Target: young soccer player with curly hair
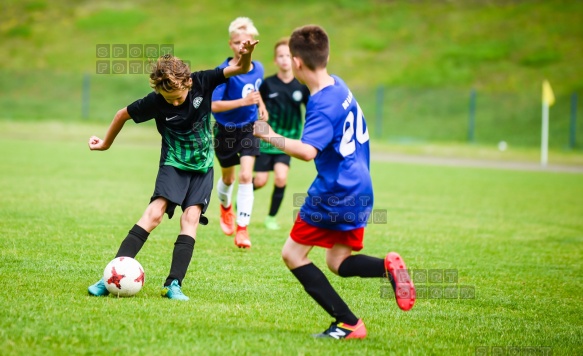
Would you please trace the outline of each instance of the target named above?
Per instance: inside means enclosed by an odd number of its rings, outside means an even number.
[[[154,192],[144,213],[122,242],[115,257],[135,257],[146,241],[149,235],[161,222],[165,213],[172,219],[176,206],[180,206],[183,212],[180,218],[180,232],[175,242],[170,270],[162,291],[162,296],[176,300],[189,300],[183,293],[181,287],[192,257],[198,224],[206,225],[209,221],[203,215],[209,203],[212,189],[214,184],[213,177],[214,151],[210,124],[211,114],[211,98],[213,90],[232,76],[247,73],[251,67],[251,56],[257,41],[246,40],[240,43],[238,49],[239,59],[228,66],[191,73],[189,67],[180,59],[171,55],[164,55],[157,60],[150,75],[150,84],[154,91],[117,112],[103,139],[92,135],[88,142],[90,150],[101,151],[108,150],[127,121],[132,120],[136,123],[142,123],[154,119],[158,131],[162,137],[162,146]],[[88,288],[89,295],[102,296],[109,294],[102,279]]]

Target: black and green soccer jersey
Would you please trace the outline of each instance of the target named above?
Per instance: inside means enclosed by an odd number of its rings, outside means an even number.
[[[218,85],[227,82],[222,69],[216,69],[196,72],[191,74],[193,84],[184,103],[178,106],[174,106],[168,103],[161,94],[153,92],[129,105],[127,109],[130,116],[135,122],[139,123],[155,119],[157,129],[162,137],[162,144],[160,162],[160,166],[165,165],[172,166],[185,171],[193,171],[205,173],[213,166],[214,158],[213,140],[210,121],[211,117],[211,99],[213,91]]]
[[[269,115],[269,123],[275,132],[285,137],[296,139],[300,138],[303,124],[301,108],[302,103],[306,106],[309,96],[309,91],[307,87],[294,78],[290,83],[285,83],[274,74],[264,80],[259,89],[261,95]],[[261,141],[261,153],[276,154],[284,153],[265,141]]]

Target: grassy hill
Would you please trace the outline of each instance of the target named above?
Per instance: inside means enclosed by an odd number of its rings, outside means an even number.
[[[583,2],[577,1],[323,1],[273,1],[253,0],[245,2],[208,0],[163,2],[150,0],[98,2],[63,0],[56,2],[45,0],[6,0],[0,12],[0,40],[6,55],[0,63],[0,74],[13,79],[2,81],[0,103],[6,108],[0,117],[21,119],[28,118],[78,119],[81,113],[83,74],[89,73],[91,86],[88,116],[98,119],[109,118],[115,110],[150,91],[144,75],[96,75],[97,44],[172,44],[176,55],[191,61],[194,70],[214,67],[229,55],[227,27],[236,16],[251,16],[260,32],[260,44],[254,57],[264,63],[268,74],[276,70],[272,64],[272,43],[302,24],[315,23],[325,26],[331,38],[330,71],[341,76],[348,82],[370,119],[378,115],[384,138],[406,138],[417,134],[421,140],[463,141],[466,135],[468,98],[471,89],[478,91],[478,109],[478,118],[487,130],[476,133],[478,140],[492,142],[509,137],[518,144],[535,146],[540,118],[540,85],[544,78],[550,80],[558,100],[556,112],[561,118],[555,128],[561,132],[551,143],[563,148],[566,141],[571,97],[573,93],[583,94]],[[376,98],[380,87],[387,88],[380,103]],[[500,107],[509,107],[509,112],[500,117]],[[399,111],[395,104],[411,103]],[[503,135],[489,134],[502,127]]]

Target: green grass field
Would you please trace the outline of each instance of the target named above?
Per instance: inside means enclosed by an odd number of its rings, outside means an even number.
[[[290,179],[279,218],[284,230],[275,234],[264,229],[261,223],[268,210],[269,188],[257,191],[250,231],[254,247],[249,251],[238,250],[218,226],[218,202],[214,195],[208,215],[212,223],[199,229],[193,260],[183,285],[190,302],[176,303],[159,297],[179,227],[178,218],[166,220],[154,231],[137,258],[146,269],[146,286],[135,298],[89,298],[86,287],[95,282],[149,202],[157,169],[160,140],[153,126],[128,124],[108,152],[89,152],[86,141],[93,133],[102,137],[115,111],[150,92],[145,75],[96,75],[97,44],[173,44],[177,55],[192,62],[195,70],[214,67],[228,55],[227,26],[237,16],[251,16],[262,35],[254,58],[264,63],[267,75],[273,73],[272,43],[302,24],[315,23],[325,26],[331,38],[330,71],[346,80],[367,115],[375,158],[387,153],[537,163],[540,155],[540,84],[546,77],[552,84],[557,100],[550,113],[550,163],[582,167],[583,55],[583,2],[571,0],[541,1],[346,1],[283,1],[178,0],[168,4],[149,0],[104,2],[63,0],[5,0],[0,13],[0,40],[7,55],[0,63],[0,154],[0,355],[123,355],[196,354],[335,355],[351,354],[408,355],[583,354],[583,174],[443,166],[372,161],[376,213],[382,220],[367,227],[364,253],[380,257],[392,250],[400,252],[412,270],[420,298],[411,313],[399,311],[386,284],[374,279],[343,279],[324,271],[358,317],[365,319],[369,333],[366,340],[342,342],[312,339],[311,334],[322,331],[333,320],[307,295],[281,261],[280,251],[292,224],[294,194],[304,194],[315,175],[313,164],[293,160]],[[469,94],[477,90],[475,144],[467,144]],[[577,145],[568,147],[572,99],[578,94]],[[316,248],[310,257],[324,270],[324,251]],[[504,139],[510,146],[505,152],[497,151],[496,144]],[[447,281],[421,279],[425,276],[457,277]],[[89,92],[83,92],[83,79],[90,78]],[[378,88],[385,88],[379,102]]]
[[[178,219],[165,220],[152,234],[137,258],[146,270],[146,285],[135,298],[89,297],[85,288],[99,278],[106,263],[111,260],[128,229],[136,222],[148,203],[157,169],[160,142],[152,126],[128,124],[108,152],[89,152],[86,142],[90,135],[105,133],[105,124],[19,123],[0,122],[0,169],[0,230],[0,350],[2,355],[101,355],[218,354],[315,355],[328,354],[463,355],[502,350],[567,355],[583,354],[583,268],[583,174],[519,171],[372,162],[376,211],[386,211],[387,222],[368,225],[363,253],[380,257],[394,249],[405,258],[418,286],[432,291],[407,314],[399,310],[380,279],[342,279],[327,272],[333,284],[358,316],[365,319],[369,333],[366,340],[341,342],[313,339],[310,334],[322,331],[332,319],[310,299],[281,261],[280,249],[292,224],[293,194],[303,194],[315,175],[313,164],[293,160],[289,184],[279,217],[283,230],[277,233],[265,231],[261,223],[266,213],[269,189],[258,190],[250,231],[254,246],[249,252],[240,250],[219,231],[216,195],[209,209],[210,225],[200,228],[193,260],[183,290],[192,299],[184,304],[161,298],[159,292],[169,269],[172,246],[178,232]],[[420,279],[424,272],[456,273],[457,280],[449,283]],[[323,250],[315,249],[311,256],[317,265],[324,268]],[[446,287],[475,294],[438,295]],[[372,150],[386,149],[373,143]]]

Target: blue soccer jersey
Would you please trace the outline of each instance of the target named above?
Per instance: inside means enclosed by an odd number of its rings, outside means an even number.
[[[226,83],[218,86],[214,91],[212,97],[212,101],[231,100],[235,100],[245,98],[251,91],[258,91],[262,83],[264,75],[264,69],[261,63],[256,61],[252,61],[253,68],[248,73],[230,77]],[[219,124],[230,127],[241,127],[257,120],[258,112],[258,105],[250,105],[223,112],[217,113],[213,112],[214,117]],[[218,68],[223,68],[227,67],[229,62],[232,58],[227,58]]]
[[[307,223],[317,227],[346,231],[366,226],[373,207],[373,191],[370,168],[369,134],[361,108],[344,82],[336,76],[332,76],[336,84],[325,88],[310,97],[306,110],[305,124],[301,141],[314,147],[319,151],[314,160],[318,174],[308,191],[308,195],[300,211],[300,217]]]

